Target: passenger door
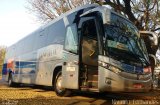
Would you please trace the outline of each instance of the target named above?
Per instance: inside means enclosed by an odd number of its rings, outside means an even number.
[[[82,17],[80,21],[80,23],[78,27],[81,31],[80,30],[81,34],[80,32],[81,36],[80,38],[81,40],[81,51],[79,55],[81,56],[81,60],[80,58],[81,63],[86,64],[84,65],[97,66],[98,68],[98,51],[99,53],[98,44],[98,34],[96,19],[93,15],[92,17]]]
[[[65,41],[63,55],[63,59],[64,63],[63,61],[62,72],[62,87],[69,89],[78,89],[79,87],[79,68],[78,61],[79,63],[78,48],[78,39],[77,28],[76,24],[71,24],[73,25],[69,25],[67,28]]]

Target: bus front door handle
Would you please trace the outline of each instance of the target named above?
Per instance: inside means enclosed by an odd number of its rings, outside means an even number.
[[[96,51],[92,51],[92,52],[89,56],[91,57],[95,52]]]

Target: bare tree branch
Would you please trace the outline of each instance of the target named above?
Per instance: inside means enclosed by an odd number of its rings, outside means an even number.
[[[91,3],[95,3],[95,2],[101,5],[110,5],[114,10],[123,15],[128,17],[137,27],[140,30],[152,30],[157,27],[160,23],[160,21],[157,21],[158,18],[159,20],[160,14],[160,10],[159,5],[160,1],[158,0],[118,0],[28,0],[31,7],[30,10],[38,15],[39,19],[41,19],[41,21],[46,22],[50,21],[60,15],[69,10],[82,5]]]

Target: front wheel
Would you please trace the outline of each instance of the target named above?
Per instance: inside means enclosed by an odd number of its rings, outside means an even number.
[[[57,95],[60,96],[70,96],[71,94],[71,90],[66,89],[62,87],[62,75],[61,71],[57,73],[56,78],[54,84],[54,89]]]

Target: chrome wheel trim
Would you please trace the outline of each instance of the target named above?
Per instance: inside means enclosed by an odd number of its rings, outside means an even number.
[[[57,80],[56,84],[56,88],[58,92],[61,92],[65,89],[63,88],[62,87],[62,76],[60,75]]]

